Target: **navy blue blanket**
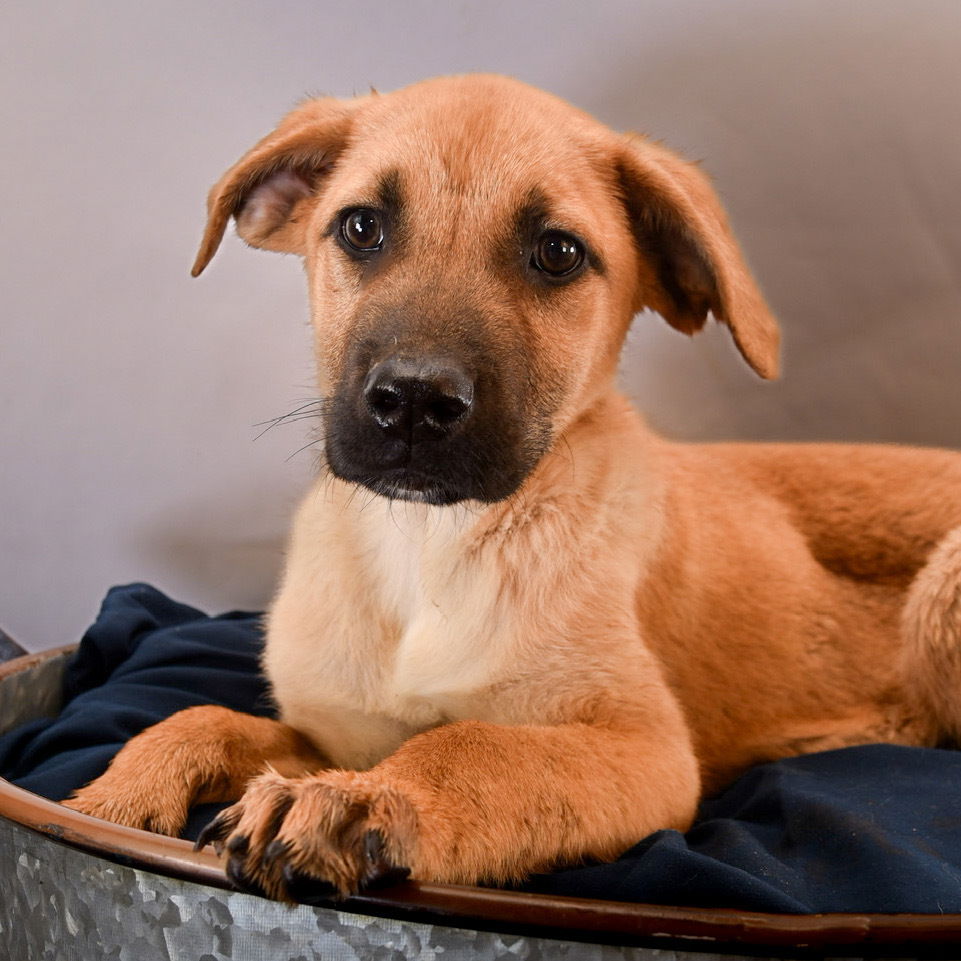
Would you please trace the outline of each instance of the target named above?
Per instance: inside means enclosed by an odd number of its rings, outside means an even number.
[[[822,753],[760,766],[702,805],[699,821],[686,835],[664,830],[642,840],[612,864],[584,866],[535,877],[525,885],[526,890],[599,899],[793,913],[824,912],[961,913],[961,752],[876,745]],[[64,708],[58,719],[33,722],[0,737],[0,775],[33,792],[57,800],[101,773],[122,743],[143,728],[186,706],[211,703],[265,715],[272,709],[257,667],[262,641],[258,614],[233,613],[211,618],[142,584],[113,589],[66,671]],[[211,812],[202,809],[193,815],[186,835],[192,838]]]

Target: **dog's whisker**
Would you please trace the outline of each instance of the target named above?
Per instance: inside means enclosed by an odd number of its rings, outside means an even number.
[[[293,452],[285,458],[285,463],[290,462],[295,457],[301,453],[313,447],[320,442],[320,438],[315,438]]]
[[[358,496],[367,497],[371,494],[370,490],[362,483],[358,482],[351,485],[350,490],[345,502],[345,508],[350,508]],[[359,510],[363,510],[366,505],[370,501],[363,501]]]
[[[302,420],[313,420],[322,419],[328,406],[328,401],[324,398],[319,398],[305,403],[289,412],[267,420],[259,422],[252,426],[263,428],[254,438],[255,442],[272,429],[282,424],[296,423]]]
[[[268,430],[276,426],[283,424],[294,423],[305,420],[316,420],[323,417],[323,410],[317,410],[315,411],[300,413],[292,413],[279,417],[268,423],[265,429]]]
[[[316,398],[304,403],[291,411],[275,417],[254,424],[253,427],[258,427],[275,424],[300,414],[305,411],[315,410],[321,408],[327,404],[326,398]]]

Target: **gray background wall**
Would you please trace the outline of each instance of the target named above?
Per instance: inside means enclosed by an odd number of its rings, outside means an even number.
[[[549,89],[621,128],[641,129],[702,161],[713,174],[750,259],[785,327],[785,378],[763,385],[741,364],[718,328],[690,342],[650,316],[638,318],[625,358],[624,382],[657,427],[686,438],[866,439],[961,446],[961,209],[961,4],[955,0],[600,0],[333,3],[329,0],[173,0],[157,3],[9,0],[0,16],[0,225],[0,403],[0,624],[33,649],[76,640],[110,584],[142,578],[208,610],[261,606],[269,596],[288,515],[313,465],[304,424],[277,428],[255,441],[261,423],[311,396],[303,286],[297,260],[248,251],[233,238],[201,280],[188,278],[208,184],[303,94],[386,90],[432,74],[478,70],[506,72]]]

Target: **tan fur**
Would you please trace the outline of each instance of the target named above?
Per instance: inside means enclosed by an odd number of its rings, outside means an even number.
[[[205,837],[227,848],[232,878],[276,897],[294,897],[299,877],[328,882],[344,895],[408,869],[417,878],[456,882],[503,881],[585,857],[609,858],[656,828],[689,826],[702,791],[717,789],[754,762],[873,740],[928,745],[961,735],[961,456],[948,452],[837,445],[677,445],[655,436],[613,387],[618,351],[633,314],[648,306],[691,334],[711,315],[728,326],[745,359],[764,377],[778,371],[777,328],[742,259],[718,201],[700,170],[642,138],[618,136],[560,101],[500,77],[434,80],[390,95],[305,103],[235,165],[213,189],[196,274],[212,259],[231,214],[248,243],[304,256],[312,304],[319,383],[325,396],[343,389],[359,344],[390,317],[430,343],[475,337],[525,372],[514,388],[534,410],[550,412],[550,443],[512,496],[440,506],[381,498],[325,473],[295,519],[284,581],[270,611],[265,665],[284,724],[198,707],[130,741],[105,776],[67,803],[88,813],[175,833],[197,797],[236,800],[241,782],[271,764]],[[599,258],[576,282],[550,288],[530,279],[511,244],[513,217],[526,197],[547,198],[550,225],[579,234]],[[407,214],[393,257],[364,274],[336,246],[329,226],[345,206],[372,205],[387,172],[399,176]]]

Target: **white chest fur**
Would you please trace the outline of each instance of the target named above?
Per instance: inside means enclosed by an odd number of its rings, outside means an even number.
[[[476,693],[496,682],[511,636],[509,613],[500,607],[497,573],[485,559],[484,552],[470,544],[478,513],[469,506],[436,508],[375,498],[360,506],[319,488],[306,500],[295,525],[284,585],[270,614],[265,666],[284,719],[310,735],[338,765],[364,767],[376,762],[417,731],[461,717],[475,716]]]
[[[369,574],[386,615],[397,622],[397,637],[389,665],[385,665],[383,693],[386,701],[400,706],[405,700],[446,700],[489,683],[500,645],[496,614],[497,588],[496,573],[486,565],[480,551],[469,549],[470,531],[477,519],[470,507],[431,508],[416,504],[382,502],[377,515],[366,514],[361,522],[362,536],[368,541]]]

